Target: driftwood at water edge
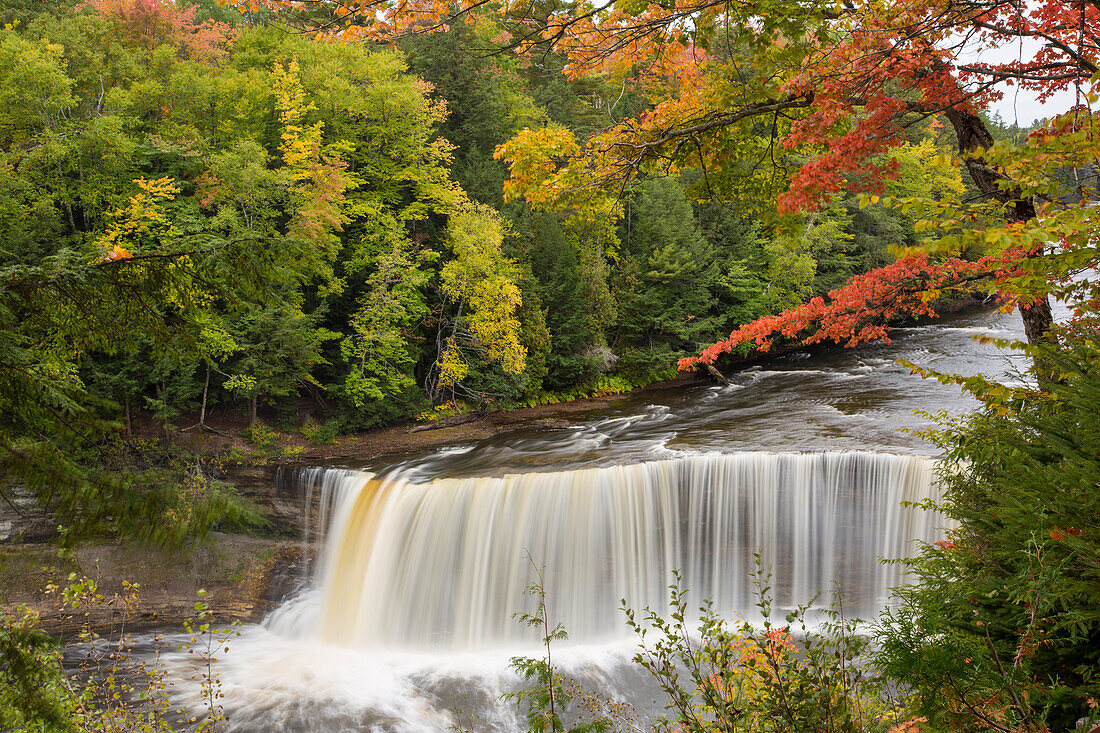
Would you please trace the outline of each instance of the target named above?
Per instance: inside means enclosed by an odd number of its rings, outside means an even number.
[[[454,416],[433,421],[414,425],[405,432],[409,433],[414,433],[457,426],[475,421],[485,416],[488,412],[473,412],[468,414]]]
[[[729,385],[730,383],[728,379],[715,367],[709,363],[704,363],[703,365],[706,370],[714,380],[724,385]]]

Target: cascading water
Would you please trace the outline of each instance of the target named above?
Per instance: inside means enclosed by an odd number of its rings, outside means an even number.
[[[650,715],[662,708],[648,678],[630,661],[637,646],[618,607],[666,609],[673,570],[680,570],[695,607],[709,597],[723,614],[753,618],[755,552],[772,568],[776,611],[821,597],[827,605],[834,582],[843,589],[845,615],[871,617],[886,603],[890,588],[905,581],[899,565],[881,565],[878,559],[912,554],[915,541],[937,540],[944,519],[932,512],[901,506],[935,498],[933,458],[869,452],[705,454],[622,466],[474,478],[439,478],[420,482],[416,464],[386,476],[343,469],[311,469],[300,474],[303,499],[319,508],[312,512],[306,539],[321,546],[310,589],[270,614],[263,625],[247,627],[215,669],[233,731],[442,731],[455,723],[454,710],[475,717],[474,730],[512,733],[524,729],[515,707],[499,697],[523,684],[509,666],[512,655],[541,656],[537,635],[513,619],[514,611],[531,611],[533,599],[522,592],[534,578],[534,564],[545,568],[545,590],[551,623],[563,623],[571,639],[556,646],[555,667],[609,697],[631,703]],[[202,691],[181,681],[175,699],[202,711]],[[181,678],[195,659],[181,653],[162,658]]]
[[[545,568],[550,620],[565,624],[571,640],[555,647],[555,666],[590,688],[659,715],[663,704],[644,672],[631,662],[637,643],[628,633],[619,604],[665,610],[673,568],[682,570],[692,607],[711,597],[723,614],[751,616],[755,599],[750,579],[755,551],[772,570],[776,611],[811,600],[819,591],[826,606],[834,581],[843,588],[845,616],[871,618],[887,602],[889,587],[906,582],[900,567],[877,561],[913,553],[915,541],[939,540],[943,517],[903,505],[935,497],[933,458],[911,454],[930,450],[916,436],[928,421],[914,412],[965,411],[976,405],[936,383],[914,379],[892,360],[901,357],[946,372],[1000,375],[1013,370],[1002,351],[969,340],[976,333],[1018,334],[1018,319],[1002,314],[976,313],[949,317],[943,326],[898,329],[893,343],[818,354],[792,354],[732,375],[729,387],[698,385],[634,394],[607,405],[563,410],[552,422],[422,453],[393,468],[392,458],[366,464],[374,472],[313,468],[298,475],[311,518],[306,543],[319,550],[308,591],[285,603],[261,624],[244,627],[215,667],[232,731],[372,731],[424,733],[446,730],[457,720],[477,731],[512,733],[525,729],[515,707],[498,696],[524,685],[508,664],[512,655],[540,656],[542,651],[511,613],[532,608],[522,589],[534,578],[532,562]],[[165,652],[160,659],[176,684],[173,698],[201,714],[204,708],[195,654]]]
[[[722,614],[750,615],[757,598],[751,580],[757,552],[774,573],[772,592],[779,607],[808,602],[816,596],[828,604],[834,582],[843,591],[845,612],[854,616],[872,616],[885,604],[890,588],[904,582],[898,565],[882,565],[878,559],[910,555],[915,541],[933,541],[943,521],[937,514],[901,506],[933,498],[932,458],[861,452],[827,452],[806,454],[747,453],[703,456],[604,468],[411,483],[398,475],[381,480],[365,472],[331,470],[324,476],[324,490],[332,503],[331,520],[317,574],[317,594],[273,616],[268,626],[285,634],[310,634],[328,643],[361,647],[472,649],[515,644],[534,638],[512,618],[516,610],[533,610],[523,591],[533,580],[533,564],[545,568],[547,607],[553,623],[563,623],[573,639],[587,642],[624,637],[626,629],[620,607],[665,609],[676,569],[694,598],[710,598]]]

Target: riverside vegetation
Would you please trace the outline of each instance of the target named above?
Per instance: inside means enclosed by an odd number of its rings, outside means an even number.
[[[735,200],[699,199],[706,182],[702,168],[646,173],[626,190],[589,200],[528,202],[502,184],[523,180],[522,167],[492,156],[500,146],[546,124],[584,135],[605,123],[604,102],[619,96],[621,83],[599,78],[568,79],[560,56],[548,69],[515,52],[470,56],[500,33],[490,17],[387,47],[334,43],[285,32],[265,13],[240,15],[210,3],[109,0],[28,5],[6,2],[0,12],[0,77],[5,110],[0,122],[1,319],[0,464],[67,524],[121,521],[143,504],[129,499],[137,490],[161,497],[150,518],[196,502],[176,500],[199,458],[217,469],[210,455],[172,458],[173,446],[216,437],[238,414],[263,441],[262,419],[319,440],[416,417],[531,404],[623,390],[675,375],[676,362],[732,329],[841,285],[851,276],[892,261],[890,247],[917,244],[912,215],[843,196],[825,212],[792,218],[774,215],[774,188],[789,175],[777,167],[769,189],[744,188]],[[953,143],[950,131],[931,123],[916,127],[900,155],[906,166],[890,190],[902,197],[930,188],[947,196],[967,196],[966,176],[945,157]],[[619,103],[638,111],[658,102],[662,90],[639,78]],[[136,437],[167,445],[162,455],[134,444]],[[127,479],[125,466],[168,470]]]
[[[212,433],[234,412],[263,444],[263,419],[322,438],[415,417],[543,402],[639,385],[779,344],[854,343],[885,336],[891,320],[932,313],[938,299],[979,292],[1023,312],[1035,372],[1030,387],[913,369],[972,391],[985,407],[929,436],[946,451],[944,510],[960,522],[959,531],[914,560],[919,580],[875,626],[872,654],[842,626],[822,643],[835,666],[790,654],[783,630],[730,632],[710,618],[700,647],[652,647],[648,665],[672,695],[674,724],[688,729],[1065,731],[1096,717],[1100,546],[1097,306],[1098,152],[1093,114],[1100,11],[1094,3],[1049,0],[1027,8],[997,3],[713,3],[468,7],[450,4],[322,3],[99,0],[47,4],[11,0],[0,4],[0,450],[4,499],[23,489],[73,531],[187,546],[212,528],[243,529],[260,520],[221,482],[212,456],[178,448],[187,430]],[[57,650],[25,614],[0,625],[0,725],[44,731],[169,726],[166,715],[115,719],[130,697],[64,677]],[[982,111],[1009,84],[1075,99],[1027,130],[1005,125]],[[1002,64],[960,62],[957,43],[991,47],[1030,38],[1045,44],[1035,57]],[[887,720],[854,683],[856,658],[904,694]],[[1048,295],[1077,303],[1071,323],[1051,326]],[[664,658],[695,665],[689,682],[668,678]],[[531,668],[542,685],[557,685],[549,657]],[[560,729],[556,712],[540,717],[530,717],[533,729]]]
[[[722,731],[1070,731],[1097,720],[1097,545],[1091,538],[1100,497],[1094,488],[1100,482],[1095,407],[1100,396],[1100,362],[1095,341],[1065,339],[1066,350],[1051,359],[1064,372],[1048,391],[1002,405],[993,394],[986,410],[946,424],[931,435],[947,452],[940,474],[947,491],[940,509],[959,520],[957,532],[927,548],[914,562],[919,582],[899,592],[898,605],[866,629],[840,616],[820,627],[807,629],[800,613],[756,627],[732,625],[704,610],[702,627],[693,629],[687,591],[675,588],[669,612],[626,616],[644,645],[637,659],[668,695],[669,729]],[[147,714],[150,729],[169,729],[178,716],[164,703],[145,703],[133,681],[118,700],[64,679],[58,647],[27,616],[5,620],[0,638],[4,655],[1,720],[32,730],[131,730],[113,723]],[[516,660],[517,669],[537,683],[525,700],[530,730],[633,730],[631,711],[576,687],[556,672],[549,653],[542,658]],[[540,603],[526,620],[539,628],[548,645],[561,634]],[[96,596],[95,586],[80,579],[63,594],[81,607]],[[767,578],[762,574],[759,585],[763,616],[769,618]],[[215,705],[203,724],[214,730],[222,724]],[[127,664],[122,657],[110,657],[109,669]],[[157,692],[154,674],[149,692]]]

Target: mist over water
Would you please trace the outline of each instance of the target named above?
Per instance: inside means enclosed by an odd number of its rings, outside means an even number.
[[[234,731],[441,731],[458,721],[478,731],[522,731],[515,708],[498,697],[522,684],[508,665],[513,655],[540,656],[536,635],[511,618],[515,611],[532,611],[533,599],[522,592],[534,577],[533,563],[544,568],[550,623],[564,623],[572,638],[555,649],[555,663],[582,682],[651,714],[663,707],[630,659],[636,649],[618,605],[664,609],[674,569],[682,571],[694,607],[709,597],[724,615],[753,619],[755,598],[750,578],[758,552],[772,572],[777,615],[801,603],[828,604],[835,583],[842,589],[846,615],[872,617],[888,602],[889,588],[905,581],[897,565],[881,565],[879,558],[910,555],[918,542],[939,539],[945,521],[936,514],[899,506],[935,497],[933,449],[912,434],[930,423],[913,411],[962,413],[975,405],[956,388],[911,376],[898,358],[944,372],[979,373],[1014,381],[1024,365],[1017,356],[974,341],[973,336],[1021,339],[1018,316],[988,312],[949,317],[938,325],[895,329],[892,344],[787,356],[732,374],[730,387],[704,385],[639,393],[571,417],[569,428],[529,429],[388,461],[302,471],[302,495],[322,508],[306,535],[320,550],[302,593],[286,602],[261,624],[245,627],[216,667]],[[178,679],[179,699],[201,709],[201,691],[185,682],[190,659],[170,654],[163,661]]]
[[[541,656],[540,634],[513,619],[515,611],[534,612],[536,600],[524,591],[543,567],[548,618],[569,630],[570,640],[555,645],[555,663],[572,676],[650,716],[660,710],[652,687],[630,660],[637,648],[621,608],[666,610],[676,570],[695,610],[708,598],[722,616],[756,621],[756,554],[773,575],[768,582],[777,620],[800,604],[830,605],[839,587],[848,617],[872,617],[887,601],[890,588],[905,582],[900,566],[879,564],[878,558],[908,556],[917,542],[939,539],[944,520],[934,513],[900,506],[936,498],[932,457],[834,450],[830,452],[710,454],[619,466],[474,478],[444,478],[421,482],[342,468],[302,472],[303,489],[324,508],[312,532],[325,538],[311,584],[258,625],[245,628],[215,668],[233,730],[326,730],[433,731],[448,729],[456,710],[476,714],[477,730],[522,731],[514,707],[499,698],[522,684],[509,666],[513,655]],[[202,710],[201,689],[182,680],[197,659],[173,652],[164,658],[182,692],[176,698]]]

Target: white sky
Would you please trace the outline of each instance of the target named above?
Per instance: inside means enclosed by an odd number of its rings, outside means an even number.
[[[1039,118],[1048,118],[1071,107],[1075,101],[1075,92],[1071,90],[1060,92],[1043,103],[1038,102],[1034,93],[1026,90],[1020,90],[1014,87],[1006,89],[1004,98],[998,102],[990,105],[990,112],[999,114],[1003,122],[1007,124],[1015,123],[1021,127],[1027,127]]]
[[[1027,90],[1021,90],[1015,86],[1002,86],[1003,99],[989,106],[990,112],[999,114],[1003,122],[1007,124],[1015,123],[1021,127],[1028,127],[1037,119],[1051,117],[1068,109],[1075,104],[1076,94],[1072,88],[1056,94],[1044,103],[1039,102],[1035,93]],[[1040,43],[1033,39],[1021,39],[998,49],[984,49],[970,53],[965,52],[961,54],[960,62],[975,61],[979,60],[986,63],[1001,63],[1018,59],[1030,59],[1041,47]]]

